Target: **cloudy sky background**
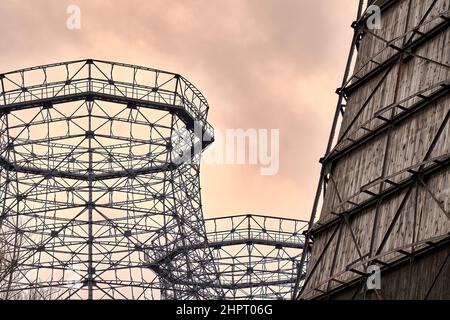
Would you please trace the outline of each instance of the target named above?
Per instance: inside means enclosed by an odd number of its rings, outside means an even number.
[[[318,160],[323,154],[331,125],[336,100],[335,89],[341,81],[352,33],[350,26],[355,17],[357,1],[351,0],[119,0],[113,1],[91,0],[0,0],[0,20],[3,24],[0,45],[0,72],[48,63],[87,58],[103,59],[153,67],[182,74],[196,85],[206,97],[210,105],[209,121],[216,128],[223,131],[228,128],[280,129],[280,170],[276,176],[261,176],[259,166],[243,165],[203,165],[201,179],[204,214],[209,217],[243,213],[256,213],[306,219],[309,215],[319,174]],[[81,8],[81,30],[66,29],[66,8],[73,3]]]

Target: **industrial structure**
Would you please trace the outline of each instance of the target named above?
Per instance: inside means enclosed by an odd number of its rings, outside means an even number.
[[[236,299],[450,299],[449,279],[450,273],[450,106],[450,63],[449,0],[360,0],[354,32],[342,85],[337,89],[338,101],[309,222],[250,214],[206,219],[202,209],[199,174],[201,154],[214,140],[214,130],[207,121],[209,107],[205,98],[193,84],[179,74],[127,64],[89,59],[44,65],[0,74],[0,299]],[[381,277],[380,287],[368,286],[368,281],[375,274]]]
[[[304,247],[304,234],[308,225],[306,221],[257,215],[239,215],[226,217],[209,219],[205,220],[208,242],[213,251],[214,260],[220,276],[220,286],[224,291],[224,298],[235,300],[258,300],[265,299],[282,300],[291,299],[296,280],[298,266]]]
[[[325,155],[321,160],[322,170],[306,239],[306,247],[312,245],[311,260],[306,264],[307,249],[301,261],[301,270],[294,296],[298,299],[450,299],[449,277],[450,273],[450,124],[449,69],[450,47],[449,14],[450,0],[385,0],[381,1],[360,1],[357,19],[352,25],[354,34],[342,85],[337,91],[339,97],[334,120]],[[379,287],[366,284],[375,276],[380,276]],[[307,265],[307,273],[304,277],[303,270]]]
[[[217,299],[290,298],[296,279],[297,264],[303,248],[307,222],[248,215],[205,220],[202,211],[199,177],[201,152],[213,141],[213,130],[207,121],[209,107],[204,97],[194,85],[180,75],[159,70],[120,63],[89,59],[41,66],[0,74],[1,87],[0,102],[0,299],[182,299]]]

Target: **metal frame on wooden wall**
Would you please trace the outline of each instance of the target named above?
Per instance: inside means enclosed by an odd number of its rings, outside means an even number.
[[[368,28],[366,24],[369,14],[364,9],[365,1],[359,1],[357,19],[352,25],[354,33],[342,84],[336,91],[339,97],[325,155],[321,160],[322,166],[318,185],[305,242],[306,248],[313,244],[314,236],[328,230],[331,234],[324,246],[308,266],[306,256],[309,250],[304,250],[299,270],[307,269],[306,279],[299,275],[293,295],[294,299],[328,297],[334,292],[356,285],[353,298],[365,288],[364,284],[369,274],[364,271],[367,266],[373,263],[379,265],[382,271],[389,270],[405,261],[413,261],[414,257],[424,254],[430,250],[450,243],[450,234],[445,234],[422,241],[416,241],[387,252],[383,250],[387,240],[394,231],[394,226],[406,204],[417,199],[418,189],[426,190],[429,198],[436,202],[443,214],[450,219],[450,214],[436,194],[428,187],[427,182],[430,177],[447,169],[450,163],[450,153],[432,156],[436,144],[448,128],[450,109],[444,114],[434,135],[430,137],[429,144],[423,159],[404,169],[389,175],[385,174],[362,186],[357,194],[344,198],[339,194],[333,174],[333,166],[339,159],[343,159],[356,149],[366,145],[378,137],[389,133],[396,127],[432,104],[448,96],[450,85],[449,79],[435,83],[413,94],[394,103],[380,107],[373,117],[355,129],[353,125],[382,85],[386,83],[389,73],[396,67],[413,58],[435,65],[446,70],[450,70],[450,65],[444,61],[437,61],[416,52],[427,42],[447,30],[450,22],[448,9],[429,19],[429,15],[436,4],[437,0],[431,2],[425,13],[414,28],[407,30],[400,36],[394,39],[384,39]],[[382,201],[393,195],[402,197],[399,205],[381,238],[380,244],[375,247],[372,242],[369,254],[364,254],[360,251],[358,242],[348,220],[367,209],[375,207],[378,213]],[[319,266],[332,242],[336,240],[339,247],[342,228],[349,228],[350,236],[360,258],[348,265],[346,269],[339,273],[333,274],[323,282],[314,284],[313,292],[305,291],[312,274],[319,271]],[[350,121],[336,139],[336,133],[345,114],[348,97],[356,90],[374,79],[378,79],[372,87],[370,92]],[[373,37],[384,44],[383,49],[363,65],[350,76],[350,69],[354,66],[355,54],[363,37]],[[317,212],[323,196],[329,188],[334,188],[340,203],[329,212],[333,217],[322,223],[317,223]],[[399,1],[378,1],[382,13],[396,5]],[[380,62],[375,59],[386,50],[394,51],[388,58]],[[338,278],[344,273],[354,273],[353,281],[342,281]],[[401,256],[392,261],[386,262],[382,258],[395,252]],[[380,232],[373,227],[367,226],[367,233]],[[370,71],[361,74],[368,64],[372,65]],[[333,257],[332,266],[338,258],[336,249]],[[392,86],[399,85],[392,82]],[[437,271],[436,278],[440,275]]]

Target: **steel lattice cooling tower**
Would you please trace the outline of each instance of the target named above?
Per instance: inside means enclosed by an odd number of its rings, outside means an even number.
[[[339,97],[335,118],[326,153],[322,161],[323,167],[306,244],[313,243],[311,258],[302,290],[295,296],[305,299],[320,298],[343,299],[450,299],[449,281],[450,267],[450,166],[450,102],[449,97],[450,55],[449,0],[385,0],[368,2],[380,8],[380,25],[373,25],[376,7],[370,7],[363,13],[364,1],[360,1],[358,20],[352,24],[355,31],[342,86],[338,91]],[[320,194],[323,187],[324,194],[320,218],[315,222],[315,215],[320,203]],[[381,275],[378,283],[372,275]],[[358,58],[352,60],[356,49]]]
[[[177,74],[131,65],[89,59],[42,66],[1,74],[0,125],[0,299],[290,299],[296,279],[297,264],[304,247],[305,221],[250,215],[234,216],[204,220],[202,211],[199,178],[201,152],[213,141],[213,128],[207,123],[208,105],[204,97],[189,81]]]
[[[1,74],[0,119],[0,180],[1,214],[0,229],[3,239],[8,270],[0,278],[2,298],[13,299],[32,294],[45,298],[134,299],[172,298],[180,299],[222,297],[211,249],[207,245],[200,198],[199,175],[200,152],[212,141],[212,129],[207,122],[208,104],[200,92],[186,79],[176,74],[137,66],[88,59],[37,67]],[[170,259],[160,259],[185,246],[195,246],[196,250],[184,251]]]

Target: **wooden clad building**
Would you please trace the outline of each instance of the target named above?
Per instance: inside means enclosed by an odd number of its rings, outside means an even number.
[[[368,3],[361,1],[357,19],[353,24],[355,32],[342,87],[338,91],[339,99],[329,144],[322,162],[323,166],[307,242],[313,247],[306,275],[301,279],[302,289],[295,293],[296,298],[307,299],[329,298],[334,299],[450,299],[450,146],[450,81],[450,41],[449,18],[450,0],[385,0]],[[367,279],[372,275],[370,266],[378,266],[381,273],[379,289],[368,288]],[[380,19],[375,16],[379,7]]]

